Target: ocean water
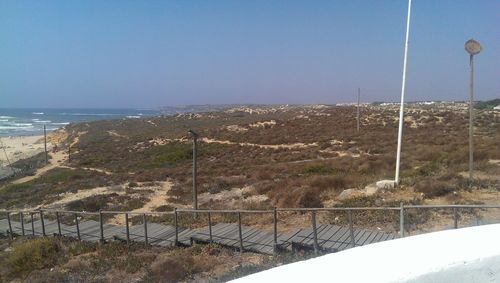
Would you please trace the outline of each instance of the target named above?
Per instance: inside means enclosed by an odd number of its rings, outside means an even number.
[[[45,125],[48,132],[61,128],[70,123],[89,121],[115,119],[125,118],[134,119],[144,117],[156,116],[162,114],[161,110],[141,109],[4,109],[0,109],[0,136],[19,136],[38,135],[43,134],[43,126]]]

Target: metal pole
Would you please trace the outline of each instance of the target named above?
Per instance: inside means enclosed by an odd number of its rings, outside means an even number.
[[[278,250],[277,231],[277,221],[278,223],[277,215],[277,211],[276,207],[274,207],[273,216],[273,221],[274,227],[273,231],[274,239],[274,245],[273,250],[275,254],[276,254]]]
[[[48,160],[47,143],[46,126],[46,125],[43,126],[44,134],[44,142],[45,158],[45,163],[48,164]]]
[[[45,226],[44,223],[44,219],[43,212],[44,211],[40,210],[40,217],[42,229],[42,235],[45,236],[46,236]]]
[[[197,195],[197,136],[195,133],[193,136],[193,170],[192,174],[193,182],[193,209],[197,210],[198,208]]]
[[[32,235],[35,236],[34,221],[34,219],[33,212],[30,212],[31,225],[32,231]]]
[[[130,237],[129,222],[128,213],[125,213],[125,217],[126,229],[126,238],[127,244],[130,244]]]
[[[399,120],[398,139],[397,150],[396,165],[395,180],[395,184],[398,185],[400,180],[399,179],[400,158],[401,156],[402,134],[403,134],[404,110],[404,106],[405,84],[406,80],[407,58],[408,48],[409,30],[410,26],[411,4],[411,0],[408,0],[408,11],[407,18],[406,35],[405,40],[404,57],[403,68],[402,83],[401,94],[400,111]]]
[[[76,212],[74,215],[75,219],[76,227],[77,236],[78,240],[81,240],[81,238],[79,226],[78,214]]]
[[[241,218],[241,214],[242,213],[238,212],[238,225],[239,241],[240,249],[240,253],[243,253],[243,242],[242,231]]]
[[[59,212],[56,212],[56,218],[58,229],[58,235],[60,236],[62,235],[61,230],[60,219]]]
[[[104,243],[104,235],[103,220],[103,216],[101,211],[99,211],[99,216],[100,232],[100,242],[103,243]]]
[[[473,103],[474,99],[474,67],[473,56],[471,53],[470,58],[470,92],[469,115],[469,179],[470,185],[472,185],[473,175],[473,133],[474,121],[473,123],[474,117]]]
[[[453,208],[454,218],[454,228],[457,229],[458,227],[458,212],[457,208]]]
[[[19,213],[20,219],[22,234],[22,236],[25,236],[24,218],[24,216],[22,212]]]
[[[212,227],[211,214],[212,213],[208,212],[208,217],[209,231],[209,235],[210,243],[213,243],[212,232]]]
[[[319,250],[319,248],[317,236],[316,218],[316,211],[311,211],[311,216],[313,232],[314,248],[314,253],[317,254],[318,254]]]
[[[148,241],[147,224],[147,219],[146,214],[143,214],[143,218],[144,230],[144,235],[145,245],[148,246]]]
[[[9,239],[12,240],[13,238],[13,234],[11,222],[10,216],[10,212],[7,212],[7,217],[9,229]]]
[[[359,133],[360,127],[360,88],[358,88],[357,105],[357,130]]]
[[[175,208],[174,211],[174,215],[175,231],[175,241],[174,245],[177,246],[178,244],[178,215],[177,208]]]
[[[400,204],[400,236],[401,238],[404,237],[404,205],[402,201]]]
[[[351,242],[351,246],[354,247],[355,247],[355,240],[353,227],[352,212],[351,210],[347,210],[348,215],[349,227],[350,236]]]

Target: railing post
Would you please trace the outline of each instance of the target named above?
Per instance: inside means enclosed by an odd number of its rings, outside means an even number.
[[[32,236],[35,236],[34,220],[33,212],[30,212],[31,225],[32,231]]]
[[[353,226],[352,213],[352,211],[351,210],[347,210],[348,215],[349,227],[350,236],[351,242],[351,246],[354,247],[356,246],[355,241]]]
[[[76,213],[74,214],[76,227],[77,236],[78,240],[81,240],[80,230],[79,227],[79,223],[78,214]]]
[[[145,245],[148,246],[148,241],[147,224],[147,218],[145,212],[143,215],[144,234]]]
[[[40,210],[40,217],[42,229],[42,235],[45,236],[46,236],[46,234],[44,222],[44,217],[43,212],[44,211]]]
[[[22,234],[22,236],[25,236],[24,220],[24,217],[23,212],[20,212],[19,214],[21,226]]]
[[[210,243],[213,243],[212,230],[211,212],[208,212],[208,219],[209,231],[209,235]]]
[[[239,212],[237,213],[238,219],[238,227],[239,237],[240,253],[243,253],[243,241],[242,232],[241,217],[241,213]]]
[[[277,214],[277,209],[278,208],[274,207],[273,212],[273,238],[274,242],[273,249],[274,254],[276,254],[278,251],[277,230],[277,221],[278,223]]]
[[[175,232],[175,240],[174,245],[177,246],[178,244],[178,215],[177,208],[175,208],[174,211],[174,216]]]
[[[317,236],[316,216],[316,211],[312,210],[311,212],[311,216],[313,232],[314,248],[314,253],[317,254],[318,254],[319,250],[319,248]]]
[[[100,232],[100,242],[103,243],[104,243],[104,235],[103,218],[102,212],[103,211],[99,210],[99,216]]]
[[[128,213],[125,213],[125,217],[126,231],[126,238],[127,244],[130,244],[130,235],[129,224],[129,220]]]
[[[404,237],[404,205],[402,201],[400,204],[400,236],[401,238]]]
[[[458,227],[458,212],[456,207],[453,208],[454,220],[454,229],[457,229]]]
[[[58,229],[58,235],[61,236],[62,236],[61,230],[60,219],[59,212],[56,211],[56,217]]]
[[[10,212],[7,212],[7,217],[9,229],[9,239],[12,240],[13,238],[13,234],[11,222],[10,216]]]

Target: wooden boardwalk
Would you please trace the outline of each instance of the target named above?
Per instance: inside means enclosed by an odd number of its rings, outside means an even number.
[[[317,239],[318,249],[327,252],[336,252],[354,247],[352,238],[354,236],[354,246],[360,246],[396,238],[398,236],[383,232],[373,231],[362,229],[353,229],[353,231],[352,236],[348,227],[333,225],[323,224],[317,226]],[[291,236],[292,248],[297,249],[303,248],[304,249],[314,249],[314,233],[312,228],[310,229],[301,229]]]
[[[175,226],[159,224],[157,223],[147,223],[147,232],[148,244],[157,246],[161,246],[166,247],[175,245]],[[146,241],[144,225],[136,225],[130,227],[129,232],[129,237],[130,241],[145,243]],[[178,237],[177,244],[187,246],[191,245],[191,235],[195,233],[195,231],[186,228],[178,227]],[[126,232],[126,228],[121,227],[120,231],[115,236],[115,238],[123,241],[127,241]]]
[[[264,231],[243,225],[241,227],[241,241],[240,241],[238,224],[234,223],[219,223],[212,226],[211,229],[212,237],[210,237],[210,229],[207,227],[193,234],[191,238],[193,242],[206,243],[213,242],[228,247],[238,249],[242,248],[246,251],[251,251],[266,254],[274,254],[274,233]],[[277,249],[282,250],[289,246],[291,243],[285,235],[277,233]]]
[[[195,230],[179,227],[177,229],[177,245],[190,246],[193,242],[202,243],[215,243],[228,247],[244,251],[248,251],[266,254],[274,254],[275,248],[274,233],[243,225],[241,227],[241,238],[238,223],[216,223],[211,228],[207,227]],[[354,236],[355,247],[396,238],[396,235],[380,232],[361,229],[354,229],[351,237],[350,228],[334,225],[317,225],[317,250],[328,252],[336,252],[352,247],[352,236]],[[61,235],[77,239],[79,234],[81,240],[95,242],[101,241],[101,228],[99,222],[91,220],[79,222],[78,229],[76,225],[66,225],[61,223],[60,226],[54,221],[44,220],[45,236],[58,235],[60,227]],[[304,249],[313,250],[315,245],[313,229],[298,229],[288,233],[277,233],[276,251]],[[147,223],[147,244],[155,246],[176,246],[176,226],[153,223]],[[126,228],[108,224],[103,224],[103,237],[106,242],[116,240],[127,241]],[[42,236],[43,232],[41,219],[24,223],[24,234],[28,236]],[[129,240],[133,242],[146,243],[144,224],[131,226],[129,230]],[[20,222],[11,220],[12,234],[17,235],[22,235],[23,227]],[[0,234],[8,236],[9,227],[7,219],[0,219]]]

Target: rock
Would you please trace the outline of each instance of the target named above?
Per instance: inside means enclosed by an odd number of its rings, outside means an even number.
[[[360,195],[360,192],[354,189],[345,189],[339,194],[338,198],[339,200],[343,200],[347,199]]]
[[[380,189],[386,189],[391,190],[395,188],[395,181],[393,180],[382,180],[377,182],[376,181],[376,186]]]
[[[365,192],[364,190],[365,195],[370,196],[376,194],[380,189],[381,188],[377,187],[375,183],[371,184],[370,184],[365,187]]]

